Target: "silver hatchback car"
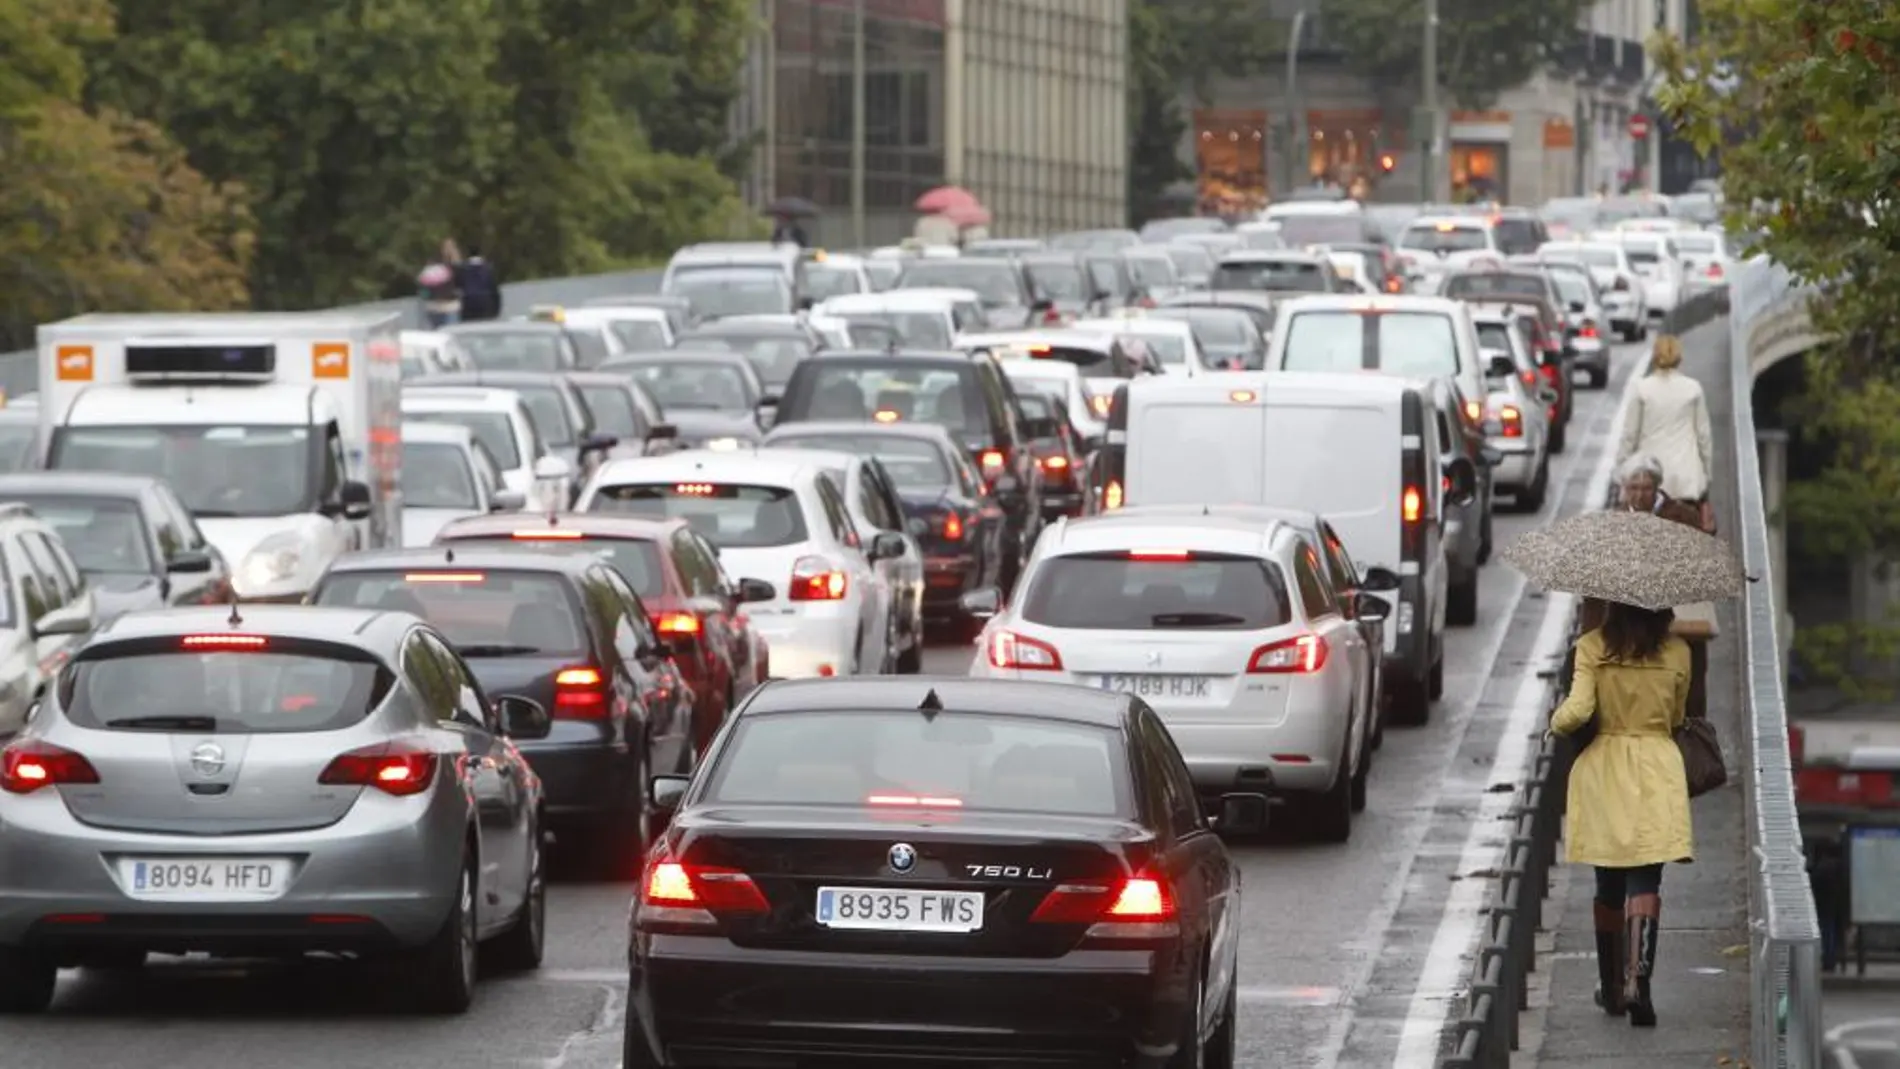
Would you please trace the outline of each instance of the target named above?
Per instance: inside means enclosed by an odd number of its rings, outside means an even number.
[[[100,964],[136,967],[148,953],[258,957],[323,952],[394,958],[421,1009],[458,1014],[470,1004],[482,940],[503,968],[535,968],[542,957],[545,903],[540,784],[510,740],[547,734],[546,710],[520,697],[488,702],[466,666],[437,631],[406,612],[247,606],[127,614],[97,633],[64,670],[23,731],[0,755],[0,1012],[37,1013],[51,1001],[56,968]]]

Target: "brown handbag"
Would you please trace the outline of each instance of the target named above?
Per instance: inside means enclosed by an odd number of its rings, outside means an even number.
[[[1695,798],[1726,785],[1728,777],[1715,727],[1706,717],[1688,717],[1674,733],[1674,738],[1682,756],[1689,798]]]

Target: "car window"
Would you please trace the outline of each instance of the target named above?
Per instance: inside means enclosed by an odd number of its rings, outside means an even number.
[[[280,643],[274,638],[270,649],[155,649],[146,643],[128,644],[124,651],[80,658],[61,676],[59,699],[68,721],[90,730],[174,732],[192,734],[248,735],[338,731],[360,723],[380,705],[394,678],[369,656],[352,649],[321,644]]]
[[[1023,306],[1025,302],[1015,265],[1007,261],[965,258],[961,259],[920,259],[907,262],[897,281],[896,289],[949,288],[974,291],[986,307]]]
[[[456,425],[468,429],[490,452],[503,468],[510,469],[525,466],[516,438],[516,431],[509,412],[469,411],[404,411],[403,418],[410,421]]]
[[[1205,821],[1191,777],[1172,737],[1153,710],[1142,703],[1137,714],[1137,727],[1142,739],[1146,766],[1160,790],[1158,799],[1164,810],[1174,837],[1180,840],[1205,828]]]
[[[156,490],[156,495],[173,522],[182,538],[182,548],[195,550],[206,550],[208,545],[193,517],[167,485],[160,485]],[[170,557],[176,547],[161,545]],[[163,536],[163,527],[161,527],[161,539]]]
[[[855,548],[859,546],[859,538],[841,493],[829,475],[819,475],[815,483],[820,502],[834,536],[839,543]]]
[[[610,569],[603,569],[598,575],[599,584],[613,602],[614,642],[617,651],[624,660],[630,663],[638,659],[643,652],[655,649],[660,644],[646,607],[640,598],[621,577]]]
[[[1296,313],[1289,320],[1281,369],[1292,371],[1351,371],[1365,369],[1368,343],[1366,324],[1375,325],[1379,370],[1390,374],[1411,377],[1455,376],[1459,370],[1457,339],[1449,316],[1426,312],[1386,312],[1368,316],[1354,311]]]
[[[509,388],[520,396],[528,411],[529,419],[540,439],[553,449],[566,449],[576,444],[578,432],[568,400],[559,387],[514,386]]]
[[[608,328],[626,351],[637,352],[670,347],[670,341],[665,326],[657,320],[622,319],[609,321]]]
[[[882,531],[902,530],[902,525],[890,515],[878,475],[869,464],[860,466],[858,484],[856,488],[859,510],[872,525]]]
[[[55,574],[60,586],[62,599],[69,603],[73,602],[85,591],[86,583],[82,572],[59,538],[38,534],[30,537],[36,538],[43,553],[49,557],[55,569]],[[138,531],[141,548],[145,544],[141,527]]]
[[[39,580],[45,611],[51,611],[65,606],[72,600],[73,592],[50,552],[43,537],[35,532],[27,532],[20,537],[19,542]]]
[[[1499,249],[1508,254],[1533,252],[1539,247],[1541,235],[1536,221],[1528,218],[1509,217],[1499,219],[1495,225]]]
[[[702,555],[699,541],[689,529],[674,533],[671,545],[673,559],[689,597],[710,597],[720,595],[720,578],[716,566]]]
[[[787,488],[733,483],[642,483],[599,486],[586,511],[682,519],[717,547],[746,548],[793,545],[809,537],[797,493]]]
[[[1290,620],[1285,582],[1279,568],[1269,561],[1240,556],[1163,550],[1065,555],[1046,559],[1035,571],[1021,609],[1025,620],[1050,627],[1105,630],[1257,629],[1282,625]]]
[[[46,585],[48,581],[42,578],[38,570],[20,542],[15,540],[13,568],[16,574],[24,622],[29,623],[37,621],[53,608]],[[16,622],[9,620],[7,624],[12,625]]]
[[[354,571],[335,573],[324,580],[311,599],[313,604],[410,612],[433,624],[463,656],[583,655],[588,648],[581,611],[565,577],[557,574],[495,569],[484,571]]]
[[[424,633],[422,637],[424,643],[431,651],[445,678],[449,692],[453,697],[452,708],[456,720],[494,733],[498,728],[493,711],[483,697],[478,683],[461,659],[436,636]]]
[[[1462,298],[1480,295],[1509,295],[1548,299],[1550,286],[1542,276],[1491,272],[1454,275],[1446,280],[1442,290],[1444,296]]]
[[[779,421],[823,420],[933,423],[944,427],[956,436],[982,432],[985,400],[972,366],[952,370],[932,367],[904,367],[901,362],[886,366],[854,364],[840,367],[822,361],[796,397],[787,398],[792,404],[779,412]]]
[[[404,507],[481,511],[480,496],[466,450],[460,444],[407,441],[402,444],[401,476]]]
[[[1225,261],[1216,266],[1209,285],[1212,290],[1262,290],[1321,293],[1330,292],[1330,268],[1311,261]]]
[[[937,446],[925,439],[878,434],[856,434],[827,432],[819,434],[798,434],[774,435],[770,440],[775,444],[819,450],[832,450],[875,458],[891,481],[901,488],[937,488],[949,485],[954,477]]]
[[[1402,234],[1398,243],[1398,248],[1434,253],[1447,253],[1485,250],[1491,248],[1488,233],[1483,227],[1425,223],[1408,227]]]
[[[130,575],[153,575],[160,570],[152,556],[151,543],[145,524],[146,514],[135,497],[91,497],[56,493],[15,495],[12,499],[26,505],[59,536],[51,544],[58,558],[71,557],[82,571]],[[178,543],[175,531],[171,541]]]
[[[38,440],[38,429],[35,423],[0,423],[0,473],[28,470],[32,467]]]
[[[743,369],[735,365],[701,361],[690,361],[644,363],[620,369],[648,391],[663,410],[750,412],[758,399]]]
[[[645,438],[646,429],[632,397],[624,387],[616,385],[581,385],[579,390],[594,418],[595,430],[614,436],[625,442],[636,442]]]
[[[1322,525],[1320,536],[1322,544],[1322,559],[1337,591],[1342,592],[1356,590],[1360,584],[1354,564],[1346,553],[1342,542],[1331,529]]]
[[[1294,563],[1295,577],[1306,617],[1312,619],[1338,612],[1331,585],[1322,577],[1321,569],[1316,556],[1309,547],[1303,547],[1296,553]]]
[[[424,631],[415,630],[405,642],[400,664],[428,715],[439,721],[450,721],[454,719],[457,706],[457,688],[437,646],[425,639]]]
[[[563,335],[557,332],[536,331],[515,333],[482,331],[458,334],[456,338],[473,367],[482,371],[559,371],[569,366]]]

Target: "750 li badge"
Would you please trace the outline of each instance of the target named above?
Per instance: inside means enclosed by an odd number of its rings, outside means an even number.
[[[968,875],[974,878],[1049,879],[1053,877],[1053,870],[1045,868],[972,864],[965,866]]]

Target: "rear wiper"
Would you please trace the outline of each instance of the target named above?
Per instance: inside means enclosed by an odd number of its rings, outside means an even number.
[[[471,644],[455,646],[456,651],[465,657],[499,657],[528,655],[543,652],[539,647],[515,644]]]
[[[133,729],[169,730],[211,733],[217,731],[217,721],[214,717],[199,715],[152,715],[108,720],[104,723],[106,728]]]
[[[233,511],[197,508],[191,510],[193,516],[197,518],[236,518],[239,514]]]
[[[1151,615],[1151,627],[1185,627],[1234,625],[1246,623],[1246,618],[1231,614],[1208,612],[1177,612]]]

